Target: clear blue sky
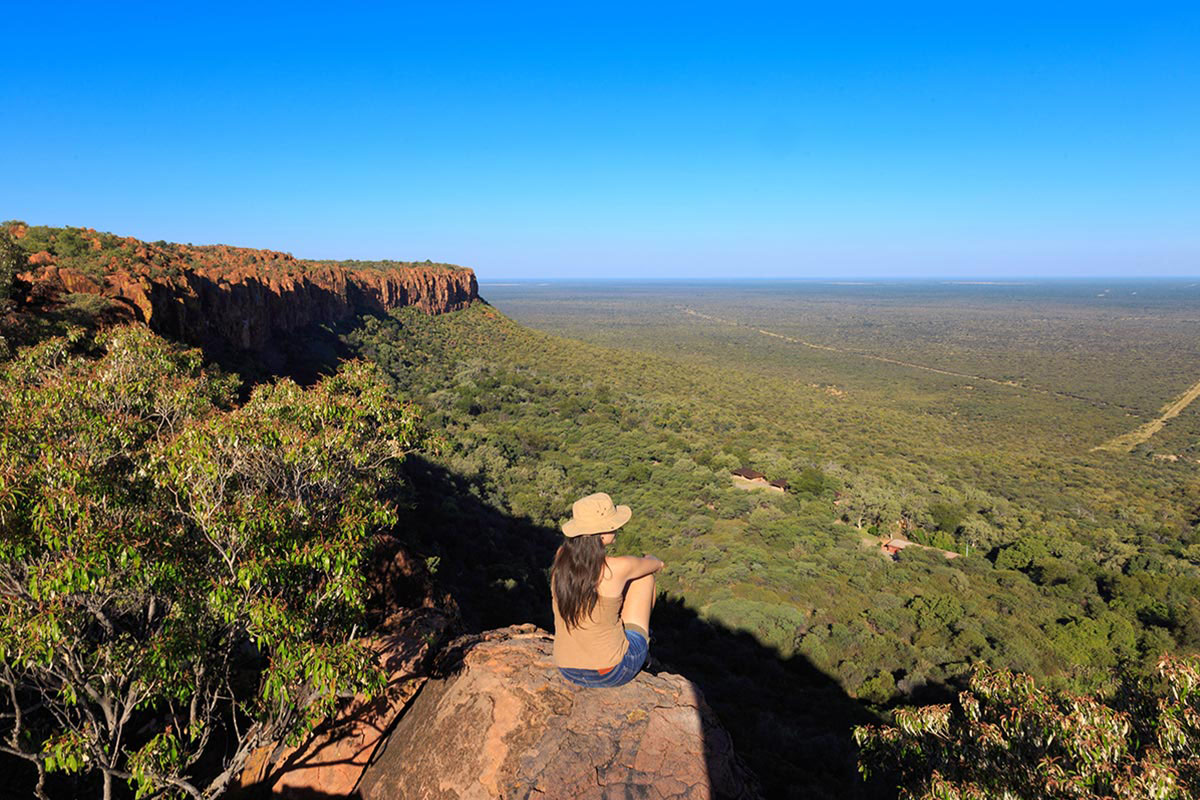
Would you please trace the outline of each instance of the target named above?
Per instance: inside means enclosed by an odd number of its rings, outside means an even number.
[[[459,3],[287,5],[159,3],[6,4],[0,56],[0,218],[88,226],[143,238],[277,248],[305,257],[431,259],[473,265],[483,281],[517,277],[994,277],[1200,274],[1200,3],[868,4]]]

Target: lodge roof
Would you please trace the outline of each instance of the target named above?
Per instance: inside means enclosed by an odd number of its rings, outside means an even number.
[[[732,474],[741,477],[752,480],[766,477],[763,473],[744,467],[732,471]]]

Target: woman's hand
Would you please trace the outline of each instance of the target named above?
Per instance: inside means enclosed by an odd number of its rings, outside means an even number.
[[[648,554],[644,554],[644,558],[651,560],[657,563],[652,572],[657,572],[661,570],[665,567],[665,562],[655,556]]]

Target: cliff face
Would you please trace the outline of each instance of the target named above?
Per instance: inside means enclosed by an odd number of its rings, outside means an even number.
[[[473,270],[449,266],[379,262],[370,264],[303,261],[285,253],[222,246],[156,245],[123,238],[109,244],[102,233],[89,240],[85,231],[83,241],[93,243],[80,255],[65,257],[47,250],[30,254],[30,270],[18,277],[30,285],[26,301],[32,304],[49,303],[66,293],[97,294],[115,302],[127,317],[146,323],[156,332],[194,344],[260,351],[291,332],[312,324],[338,324],[358,314],[414,306],[431,315],[466,308],[479,294]]]
[[[314,323],[336,324],[362,312],[379,312],[412,305],[430,315],[463,309],[479,296],[473,270],[436,270],[412,267],[383,270],[355,270],[342,267],[324,267],[307,272],[261,276],[250,268],[215,275],[206,271],[191,271],[165,282],[138,280],[119,274],[111,287],[114,296],[138,309],[146,322],[158,332],[196,343],[206,343],[216,339],[243,349],[261,350],[274,338]]]

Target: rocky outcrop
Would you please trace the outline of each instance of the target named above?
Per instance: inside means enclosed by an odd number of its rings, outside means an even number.
[[[551,663],[552,638],[532,626],[518,626],[459,640],[438,660],[446,676],[430,680],[411,704],[357,787],[362,800],[393,798],[437,798],[441,800],[482,800],[488,798],[699,800],[703,798],[758,798],[756,781],[733,752],[729,738],[693,684],[679,675],[642,673],[631,683],[615,689],[582,689],[564,681]]]
[[[285,253],[223,246],[154,245],[127,238],[105,249],[67,259],[68,264],[87,263],[87,271],[58,262],[63,260],[45,251],[30,255],[30,270],[19,277],[30,286],[25,302],[45,305],[68,293],[98,294],[123,307],[128,318],[144,322],[158,333],[196,345],[262,351],[290,333],[314,324],[337,325],[357,315],[411,306],[431,315],[465,308],[479,296],[474,271],[450,265],[304,261]],[[90,241],[99,246],[101,234]]]

